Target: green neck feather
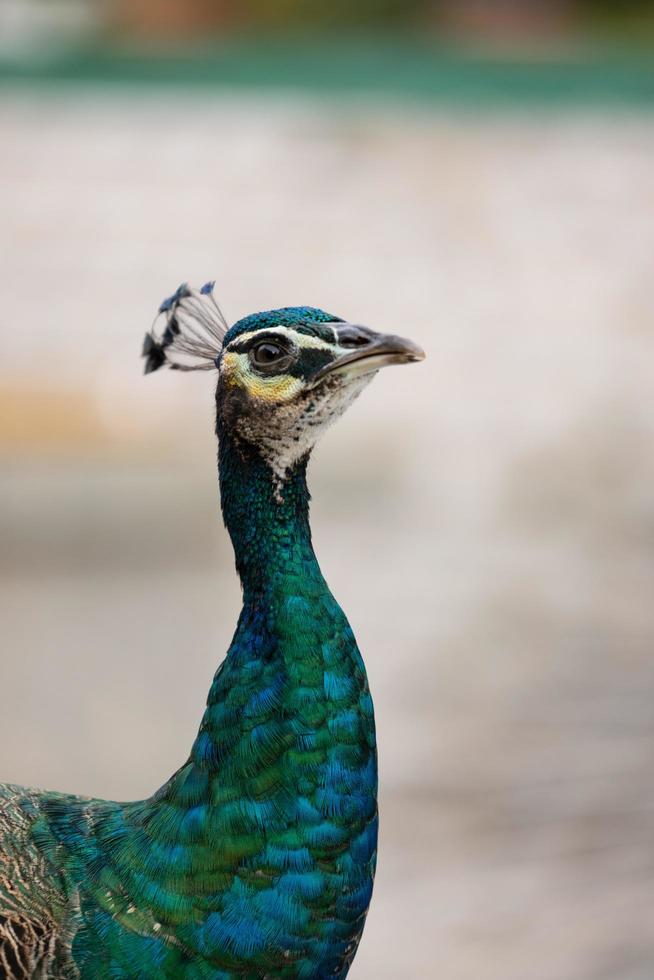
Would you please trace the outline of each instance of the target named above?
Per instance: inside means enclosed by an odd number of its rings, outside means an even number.
[[[228,654],[214,676],[202,721],[188,760],[154,796],[144,802],[122,805],[91,801],[70,807],[56,794],[44,805],[34,833],[56,863],[63,843],[74,880],[85,883],[78,902],[85,925],[73,950],[85,980],[132,976],[134,968],[143,978],[188,976],[232,980],[238,977],[345,977],[357,947],[371,895],[377,844],[376,790],[377,780],[374,717],[365,669],[349,624],[322,577],[311,543],[304,461],[297,465],[280,488],[256,452],[219,431],[222,504],[244,590],[243,608]]]
[[[309,493],[306,482],[307,457],[297,462],[281,487],[275,480],[271,470],[255,449],[224,431],[219,424],[219,469],[221,500],[225,523],[233,544],[237,568],[243,587],[245,605],[263,595],[287,591],[292,595],[301,584],[298,574],[309,583],[325,586],[312,545],[309,521]]]

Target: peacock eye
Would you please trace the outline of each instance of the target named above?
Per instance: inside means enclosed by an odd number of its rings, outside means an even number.
[[[291,356],[285,347],[279,344],[269,341],[263,341],[253,348],[250,352],[250,358],[252,363],[257,369],[265,371],[270,370],[278,371],[284,368],[291,360]]]
[[[256,363],[267,365],[273,362],[283,355],[282,349],[277,345],[270,343],[263,343],[254,349],[253,354],[253,358]]]

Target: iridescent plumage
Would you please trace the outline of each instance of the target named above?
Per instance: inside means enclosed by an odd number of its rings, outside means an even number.
[[[374,717],[366,673],[352,630],[322,576],[311,544],[306,479],[307,458],[319,434],[353,399],[381,364],[420,359],[420,351],[408,342],[373,334],[313,308],[297,307],[254,315],[228,329],[207,285],[201,292],[183,287],[161,306],[165,330],[151,333],[143,351],[149,371],[161,366],[218,366],[216,403],[221,502],[243,588],[243,607],[232,643],[214,678],[199,731],[186,762],[151,798],[122,804],[0,785],[0,976],[11,978],[226,980],[233,978],[345,978],[359,943],[371,895],[377,848],[377,774]]]

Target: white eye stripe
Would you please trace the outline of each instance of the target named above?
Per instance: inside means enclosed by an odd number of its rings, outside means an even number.
[[[332,344],[316,336],[300,333],[293,329],[280,324],[262,331],[250,331],[239,335],[233,340],[234,345],[239,345],[265,333],[265,337],[262,335],[262,340],[270,336],[279,336],[289,340],[297,347],[301,349],[322,349],[333,350],[336,341]],[[230,350],[231,344],[225,349]]]

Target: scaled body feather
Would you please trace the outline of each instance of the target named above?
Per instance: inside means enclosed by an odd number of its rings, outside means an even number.
[[[423,354],[410,342],[349,324],[316,308],[290,307],[247,317],[229,329],[208,285],[197,291],[183,285],[159,307],[165,326],[146,335],[146,369],[216,367],[219,371],[216,398],[221,503],[243,589],[243,607],[229,651],[213,679],[201,725],[185,764],[150,799],[117,803],[0,785],[0,979],[16,980],[341,980],[347,975],[360,940],[372,892],[377,846],[377,767],[374,716],[365,668],[350,626],[322,576],[310,539],[306,469],[309,454],[320,433],[348,406],[381,365],[419,359]]]

